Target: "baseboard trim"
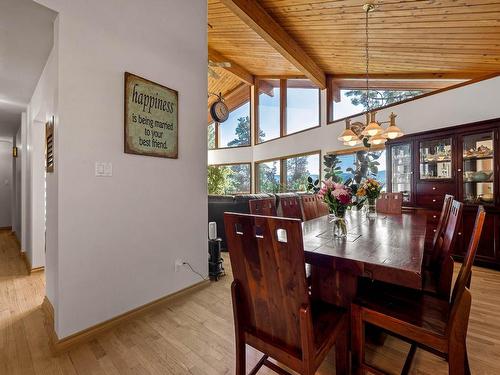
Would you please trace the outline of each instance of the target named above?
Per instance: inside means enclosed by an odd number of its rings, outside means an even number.
[[[103,322],[71,335],[62,339],[58,338],[54,325],[54,308],[46,296],[42,304],[42,309],[45,313],[48,321],[47,328],[52,348],[55,354],[59,354],[67,351],[76,345],[88,342],[96,336],[126,321],[143,315],[152,309],[172,302],[180,297],[188,295],[207,286],[211,281],[205,280],[189,287],[136,308]]]
[[[20,253],[21,258],[25,264],[27,271],[28,275],[30,275],[33,273],[39,272],[43,272],[44,270],[44,266],[36,267],[32,268],[32,266],[27,256],[25,251],[21,250]]]
[[[28,275],[32,274],[31,273],[31,265],[25,251],[24,251],[21,249],[20,255],[23,262],[24,262]]]
[[[12,227],[10,226],[6,226],[4,227],[0,227],[0,231],[4,231],[9,230],[7,231],[12,231]]]

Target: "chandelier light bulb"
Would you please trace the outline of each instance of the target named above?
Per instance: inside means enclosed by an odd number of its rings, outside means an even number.
[[[379,134],[380,135],[376,135],[369,140],[370,143],[374,145],[380,145],[385,143],[386,142],[386,138]]]
[[[404,134],[401,130],[401,129],[396,126],[395,119],[397,115],[393,113],[391,113],[390,118],[390,125],[385,131],[383,135],[387,138],[390,139],[394,139],[403,136]]]

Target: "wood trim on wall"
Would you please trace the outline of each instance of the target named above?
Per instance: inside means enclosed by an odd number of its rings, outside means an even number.
[[[62,339],[59,339],[55,330],[54,309],[50,301],[45,297],[41,307],[46,315],[48,321],[47,328],[51,346],[55,354],[59,354],[67,351],[76,345],[89,341],[98,335],[111,329],[122,323],[132,319],[140,317],[149,312],[153,309],[165,306],[179,298],[195,292],[207,286],[211,281],[205,280],[174,293],[138,307],[122,314],[69,336]]]
[[[248,192],[238,192],[234,194],[245,194],[249,193],[250,194],[252,193],[253,173],[253,167],[252,162],[233,162],[231,163],[227,163],[211,164],[207,165],[210,166],[214,167],[225,166],[244,165],[249,165],[250,169],[250,191]]]
[[[393,107],[399,105],[407,103],[427,97],[473,84],[496,77],[500,75],[498,72],[476,78],[454,85],[433,91],[422,94],[396,103],[392,103],[381,107],[375,108],[374,110],[378,111]],[[365,111],[342,118],[333,120],[333,105],[327,102],[327,125],[329,125],[366,114],[368,112]],[[334,76],[327,76],[327,82],[333,79]],[[327,99],[328,97],[332,98],[332,95],[327,95]],[[327,84],[327,87],[331,86]]]
[[[355,153],[359,151],[378,151],[383,150],[387,147],[384,145],[376,145],[369,148],[367,148],[363,146],[356,147],[352,147],[348,149],[342,149],[338,150],[330,151],[325,154],[329,155],[344,155],[351,154]]]

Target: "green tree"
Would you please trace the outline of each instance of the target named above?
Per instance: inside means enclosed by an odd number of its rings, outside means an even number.
[[[230,168],[225,166],[208,166],[207,177],[208,193],[214,195],[221,195],[225,194],[233,189],[232,182],[230,178],[232,172]]]
[[[236,127],[235,132],[236,138],[229,142],[227,145],[229,147],[241,146],[250,145],[251,141],[251,131],[250,120],[249,116],[244,116],[246,117],[241,117],[237,119],[238,123]],[[259,130],[259,141],[261,142],[265,136],[265,133],[261,130]]]
[[[277,168],[277,163],[275,160],[272,167],[270,167],[266,164],[260,164],[258,168],[259,172],[259,191],[265,193],[276,193],[281,192],[282,188],[280,184],[280,180]]]
[[[344,94],[351,99],[351,103],[356,106],[361,104],[366,109],[368,109],[368,98],[371,105],[371,108],[375,108],[398,102],[423,94],[424,92],[420,90],[370,90],[368,96],[366,90],[350,90]]]
[[[250,192],[251,188],[250,187],[250,166],[247,164],[238,164],[229,167],[231,170],[231,175],[228,177],[230,178],[233,190],[229,193],[235,193]]]
[[[208,149],[214,149],[216,148],[215,141],[215,123],[212,123],[208,125],[207,133],[207,137]]]
[[[287,183],[287,190],[292,191],[306,191],[308,183],[307,179],[310,173],[307,168],[308,161],[306,156],[287,159],[286,163]]]

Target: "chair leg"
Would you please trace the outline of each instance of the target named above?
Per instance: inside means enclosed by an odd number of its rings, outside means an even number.
[[[364,360],[364,325],[362,320],[361,311],[361,307],[355,304],[351,304],[351,347],[352,369],[352,374],[359,375],[363,374],[364,372],[362,368]]]
[[[335,344],[335,364],[336,374],[339,375],[349,374],[349,354],[348,331],[348,324],[346,323],[342,333],[338,337]]]
[[[246,371],[246,346],[245,342],[238,337],[236,339],[236,370],[235,374],[238,375],[245,375]]]
[[[451,375],[464,375],[467,373],[466,368],[466,362],[467,360],[465,347],[465,343],[460,344],[456,342],[450,342],[448,357],[449,373]]]
[[[465,374],[467,375],[471,375],[471,373],[469,363],[467,349],[466,345],[465,347]]]

